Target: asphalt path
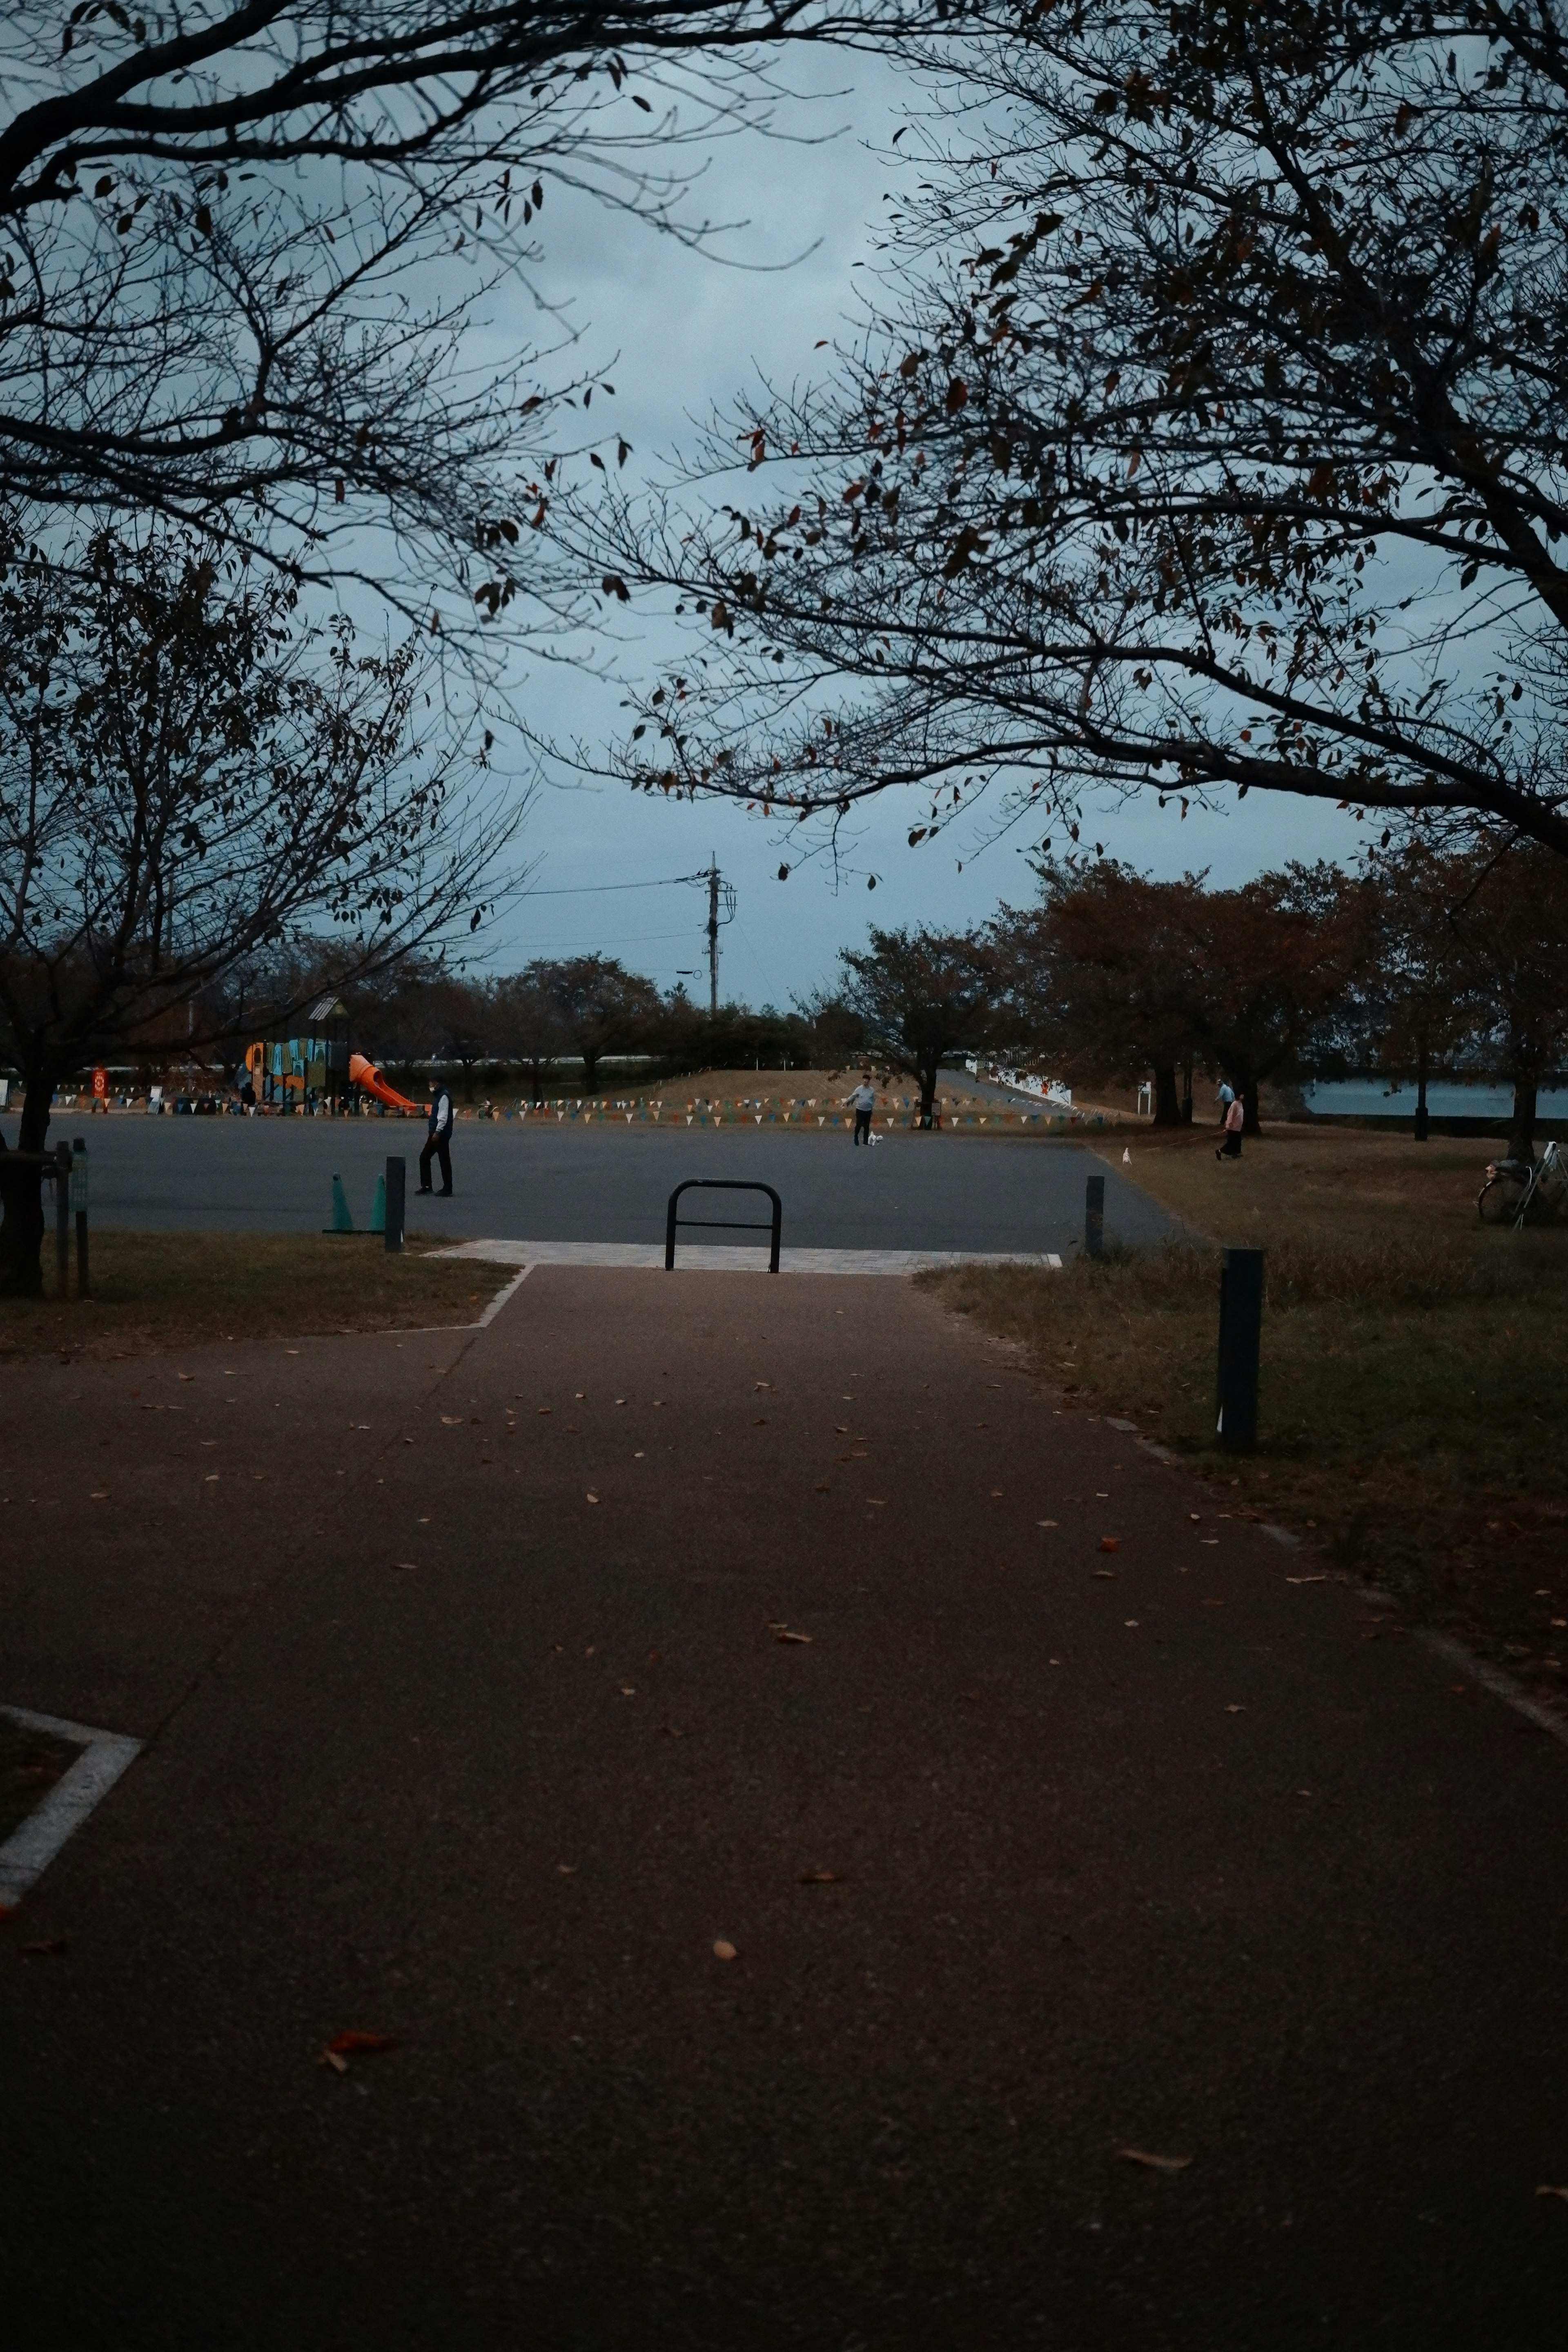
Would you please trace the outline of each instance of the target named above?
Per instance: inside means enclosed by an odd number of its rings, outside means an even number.
[[[249,2347],[759,2347],[1264,2348],[1555,2347],[1568,2295],[1566,2185],[1568,1753],[1368,1603],[1113,1427],[1076,1412],[910,1285],[541,1267],[484,1332],[316,1340],[0,1370],[0,1697],[148,1743],[0,1934],[0,2286],[16,2352]],[[345,2028],[395,2037],[339,2074],[319,2054]]]
[[[422,1123],[375,1119],[207,1119],[120,1116],[72,1122],[66,1113],[50,1135],[85,1135],[90,1154],[91,1215],[100,1224],[137,1229],[313,1231],[330,1223],[332,1173],[341,1173],[356,1223],[368,1220],[376,1175],[392,1151],[407,1158],[407,1230],[416,1234],[599,1242],[662,1242],[668,1193],[687,1176],[769,1182],[782,1194],[785,1247],[1058,1252],[1082,1244],[1086,1176],[1105,1175],[1107,1229],[1112,1237],[1141,1245],[1174,1229],[1161,1207],[1084,1147],[1060,1140],[888,1131],[875,1148],[854,1147],[847,1133],[797,1133],[782,1128],[661,1129],[562,1123],[461,1122],[453,1141],[454,1198],[416,1196]]]

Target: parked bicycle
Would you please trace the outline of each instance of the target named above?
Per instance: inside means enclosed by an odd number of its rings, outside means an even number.
[[[1477,1197],[1478,1212],[1483,1223],[1513,1226],[1556,1222],[1568,1214],[1568,1160],[1554,1139],[1547,1143],[1539,1163],[1511,1158],[1488,1164],[1485,1181]]]

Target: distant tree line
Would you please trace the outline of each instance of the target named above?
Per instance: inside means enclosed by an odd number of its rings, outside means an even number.
[[[1156,882],[1106,856],[1039,861],[1035,899],[971,930],[872,929],[865,949],[844,950],[836,983],[783,1011],[726,1003],[716,1013],[602,955],[534,960],[514,973],[476,976],[419,951],[366,974],[336,952],[274,958],[247,967],[191,1009],[173,1008],[143,1042],[146,1058],[177,1057],[194,1034],[232,1063],[277,1007],[332,991],[347,1004],[356,1045],[394,1071],[458,1064],[465,1097],[521,1086],[532,1100],[723,1067],[840,1069],[852,1063],[908,1073],[918,1086],[920,1118],[932,1121],[942,1066],[962,1055],[999,1055],[1079,1086],[1152,1083],[1155,1123],[1173,1127],[1192,1118],[1194,1075],[1233,1083],[1255,1133],[1263,1087],[1363,1072],[1417,1088],[1417,1134],[1426,1134],[1427,1083],[1444,1076],[1486,1076],[1512,1087],[1511,1151],[1532,1151],[1539,1093],[1568,1066],[1568,865],[1542,845],[1498,833],[1454,848],[1416,838],[1375,851],[1358,869],[1296,864],[1230,888],[1212,888],[1200,872]]]

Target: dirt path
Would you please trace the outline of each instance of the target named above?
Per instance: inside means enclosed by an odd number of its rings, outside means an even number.
[[[146,1749],[0,1935],[0,2221],[9,2338],[23,2352],[152,2347],[904,2347],[1539,2346],[1555,2340],[1568,2281],[1568,2156],[1562,2103],[1568,1754],[1361,1605],[1104,1424],[1071,1413],[906,1284],[542,1268],[486,1332],[310,1342],[117,1368],[49,1367],[4,1388],[0,1699],[142,1737]],[[321,2045],[343,2028],[392,2034],[396,2049],[323,2066]]]

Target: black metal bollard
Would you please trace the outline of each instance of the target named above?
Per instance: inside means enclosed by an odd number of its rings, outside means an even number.
[[[405,1157],[389,1155],[386,1160],[385,1174],[385,1215],[384,1245],[387,1253],[402,1252],[405,1239],[405,1188],[406,1162]]]
[[[73,1139],[73,1157],[71,1192],[76,1224],[78,1297],[84,1299],[90,1296],[89,1255],[89,1167],[85,1138]]]
[[[1264,1254],[1260,1249],[1240,1247],[1223,1250],[1218,1354],[1216,1435],[1226,1451],[1252,1451],[1257,1442]]]
[[[1103,1255],[1105,1179],[1102,1174],[1088,1177],[1086,1188],[1085,1245],[1088,1255],[1098,1257]]]
[[[55,1150],[56,1240],[58,1296],[63,1300],[68,1293],[70,1180],[72,1154],[68,1144],[61,1143]]]

